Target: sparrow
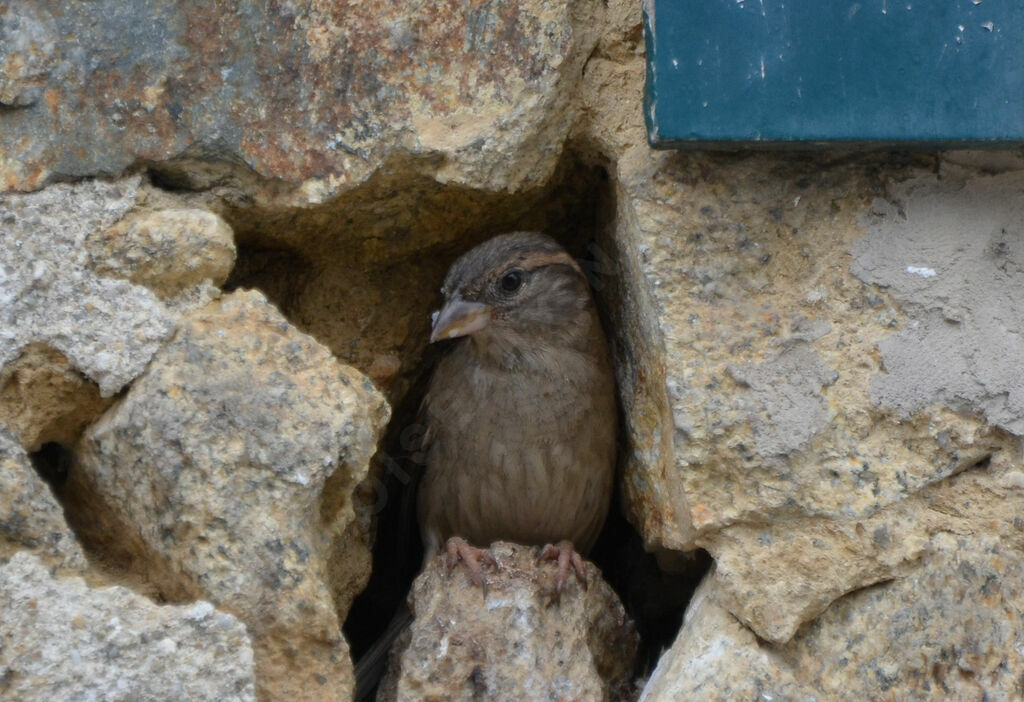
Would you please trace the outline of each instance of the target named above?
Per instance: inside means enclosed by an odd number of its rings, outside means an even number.
[[[615,383],[605,337],[585,274],[571,255],[552,238],[541,233],[515,232],[494,237],[464,254],[450,267],[442,286],[443,306],[433,315],[430,342],[453,340],[434,371],[421,407],[425,467],[416,505],[426,558],[445,552],[449,563],[464,562],[475,582],[485,587],[481,567],[496,565],[486,548],[497,539],[541,547],[540,558],[558,560],[557,593],[563,590],[571,569],[586,586],[582,557],[592,549],[608,513],[613,487],[618,422]]]
[[[486,591],[483,566],[498,567],[487,548],[497,539],[541,547],[539,558],[557,560],[556,599],[568,581],[570,568],[585,587],[586,579],[582,556],[594,546],[609,509],[613,486],[618,422],[615,383],[605,338],[586,277],[577,262],[552,238],[541,233],[516,232],[497,236],[465,253],[450,268],[442,285],[443,305],[433,316],[430,342],[449,345],[440,355],[416,415],[411,462],[422,466],[415,506],[424,547],[424,562],[444,552],[450,568],[462,561],[474,581]],[[413,617],[408,608],[399,606],[385,630],[360,658],[355,670],[357,700],[370,699],[382,672],[388,650]]]

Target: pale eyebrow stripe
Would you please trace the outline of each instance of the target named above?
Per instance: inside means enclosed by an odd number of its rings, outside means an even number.
[[[574,258],[564,251],[549,253],[530,253],[521,260],[521,264],[527,269],[537,268],[549,265],[568,265],[578,273],[582,275],[582,271],[579,265]]]

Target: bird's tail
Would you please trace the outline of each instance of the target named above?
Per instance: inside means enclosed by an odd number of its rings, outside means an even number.
[[[373,698],[384,673],[389,651],[396,640],[412,622],[413,616],[407,605],[403,603],[395,613],[385,630],[364,654],[355,665],[355,675],[356,685],[354,698],[355,702],[366,702]]]

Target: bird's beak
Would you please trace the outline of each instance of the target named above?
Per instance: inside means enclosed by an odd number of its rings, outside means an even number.
[[[475,333],[485,328],[491,320],[491,308],[485,304],[465,301],[460,298],[455,297],[444,305],[439,312],[433,314],[432,332],[430,339],[431,343],[444,339],[450,339]]]

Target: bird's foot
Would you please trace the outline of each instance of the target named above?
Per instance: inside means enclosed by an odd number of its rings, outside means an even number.
[[[455,536],[448,539],[445,546],[446,558],[446,564],[450,572],[460,560],[465,564],[473,583],[481,587],[486,598],[487,583],[483,573],[483,566],[487,565],[497,570],[498,564],[489,550],[473,546],[463,538]]]
[[[555,585],[554,600],[559,599],[570,577],[569,572],[570,566],[584,590],[587,590],[587,580],[584,561],[571,542],[566,539],[555,544],[547,544],[542,548],[538,557],[538,561],[551,560],[557,560],[558,568]]]

